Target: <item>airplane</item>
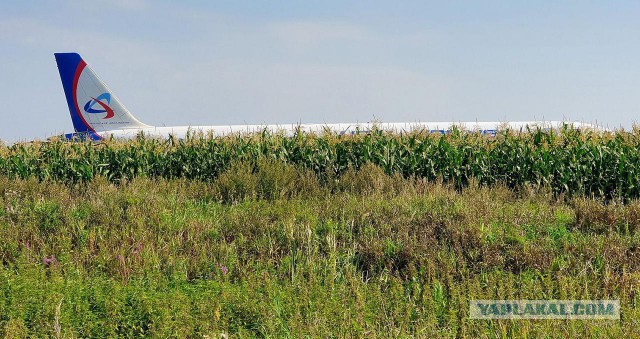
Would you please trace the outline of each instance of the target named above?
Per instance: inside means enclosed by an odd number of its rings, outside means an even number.
[[[412,122],[390,123],[347,123],[325,124],[254,125],[188,126],[160,127],[148,125],[135,118],[131,113],[77,53],[54,53],[75,132],[64,134],[65,138],[69,140],[85,139],[96,140],[115,138],[116,139],[133,139],[141,134],[153,138],[167,138],[171,137],[183,139],[189,135],[199,134],[216,136],[257,133],[265,131],[276,133],[293,134],[297,132],[316,133],[330,132],[340,134],[351,134],[368,133],[375,129],[385,131],[399,132],[426,131],[445,134],[456,128],[483,134],[495,135],[499,129],[524,130],[528,128],[558,129],[570,124],[573,128],[600,131],[608,130],[600,126],[581,122],[545,121],[492,122]]]

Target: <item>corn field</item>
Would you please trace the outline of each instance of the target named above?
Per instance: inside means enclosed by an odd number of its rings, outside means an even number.
[[[0,147],[0,175],[22,179],[33,178],[73,184],[92,181],[95,177],[103,177],[114,183],[130,180],[136,177],[173,179],[182,178],[206,181],[214,180],[234,162],[254,162],[261,159],[277,160],[312,171],[325,181],[345,173],[349,168],[357,170],[369,162],[377,165],[387,173],[449,183],[458,188],[465,187],[472,179],[483,185],[500,183],[516,190],[526,186],[549,187],[557,194],[562,193],[573,196],[631,199],[640,197],[640,131],[607,133],[602,134],[566,128],[560,131],[546,131],[538,130],[519,133],[504,131],[494,137],[457,131],[444,135],[417,132],[401,135],[377,131],[364,135],[315,135],[299,134],[290,137],[265,133],[248,136],[233,136],[222,138],[196,136],[181,140],[172,139],[162,140],[139,138],[132,142],[106,141],[102,143],[54,141]]]
[[[456,132],[444,135],[421,133],[401,135],[378,132],[365,135],[259,135],[220,138],[196,137],[180,140],[143,139],[94,143],[57,141],[0,146],[0,337],[301,337],[640,337],[640,294],[640,202],[636,180],[638,131],[598,134],[567,130],[557,132],[502,133],[494,137]],[[621,320],[479,320],[469,318],[470,300],[519,300],[620,300]]]

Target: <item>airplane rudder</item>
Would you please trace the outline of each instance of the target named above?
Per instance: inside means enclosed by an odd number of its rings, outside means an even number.
[[[89,130],[86,125],[82,121],[80,114],[75,106],[74,89],[74,82],[78,73],[78,70],[86,64],[78,53],[54,53],[58,69],[66,99],[71,116],[73,125],[76,132],[85,132]]]

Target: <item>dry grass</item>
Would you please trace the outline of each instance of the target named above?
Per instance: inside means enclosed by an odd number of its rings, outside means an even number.
[[[102,176],[84,184],[65,184],[31,178],[23,180],[0,177],[0,332],[6,336],[195,336],[227,334],[242,336],[460,336],[465,337],[542,336],[638,336],[636,291],[640,282],[640,240],[636,234],[639,202],[607,203],[592,199],[557,197],[547,189],[531,188],[515,192],[506,185],[485,186],[472,182],[465,188],[387,173],[371,163],[345,170],[343,176],[318,176],[309,170],[276,160],[235,162],[214,181],[136,178],[126,183],[115,184]],[[622,321],[480,321],[467,319],[469,299],[621,299]]]

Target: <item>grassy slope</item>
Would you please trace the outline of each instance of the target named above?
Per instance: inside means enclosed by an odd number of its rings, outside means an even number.
[[[636,231],[640,223],[640,203],[602,205],[598,200],[553,198],[543,191],[514,193],[503,187],[481,188],[472,185],[459,193],[445,186],[388,176],[375,166],[367,166],[322,186],[310,173],[272,162],[253,174],[241,165],[233,167],[213,184],[184,180],[153,180],[140,178],[117,187],[99,178],[85,185],[69,186],[47,182],[0,179],[0,333],[11,336],[37,335],[102,336],[131,334],[197,336],[224,333],[246,335],[362,336],[367,334],[435,336],[574,335],[640,336],[635,320],[640,316],[635,294],[640,282],[640,241]],[[610,299],[621,299],[622,321],[480,321],[468,320],[468,299]]]

